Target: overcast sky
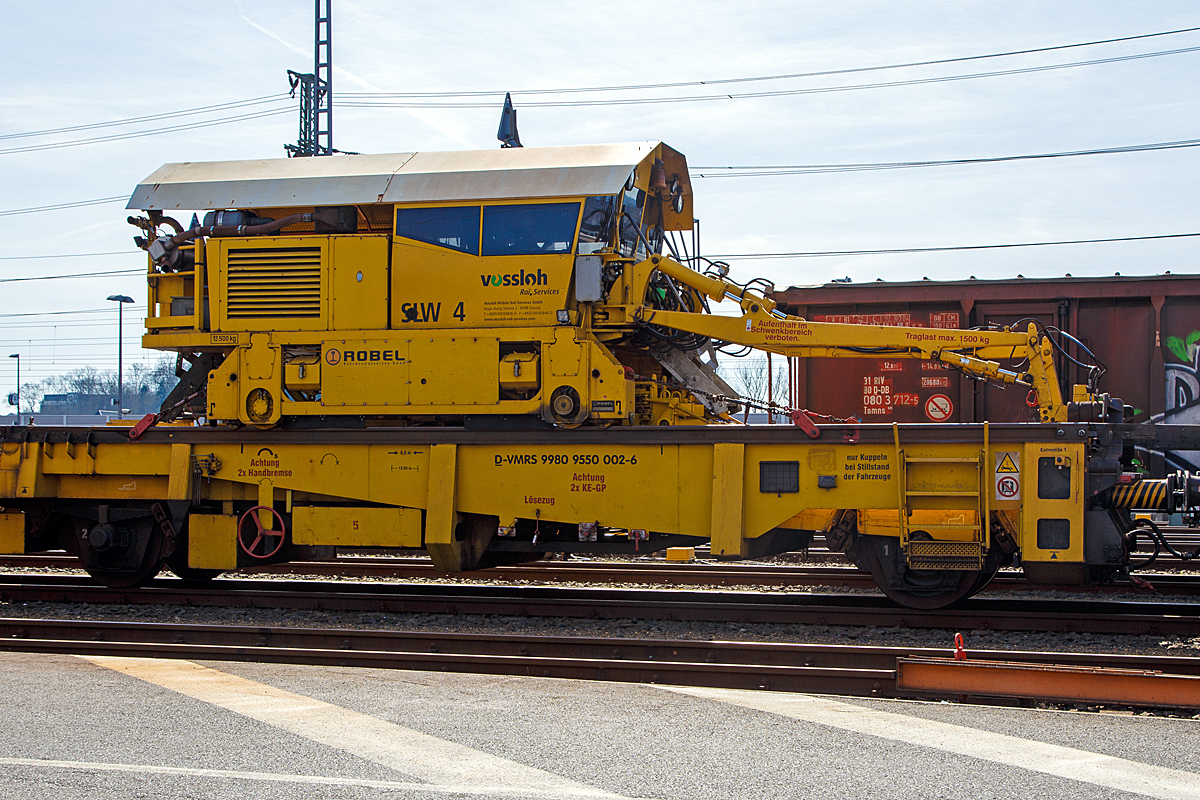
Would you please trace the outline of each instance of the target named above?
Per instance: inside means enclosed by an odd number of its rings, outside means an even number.
[[[546,107],[539,102],[682,97],[852,86],[1030,68],[1200,47],[1200,32],[952,64],[794,79],[603,93],[536,95],[524,90],[688,82],[857,68],[1046,47],[1200,26],[1200,4],[1183,0],[993,0],[745,2],[402,2],[334,0],[335,147],[369,153],[497,147],[495,135],[504,90],[513,91],[525,146],[662,139],[687,156],[694,175],[722,166],[836,164],[982,158],[1197,139],[1199,51],[965,80],[828,92],[690,102]],[[287,93],[286,70],[312,71],[313,4],[307,0],[206,0],[202,2],[53,2],[5,4],[7,75],[0,101],[0,212],[123,195],[164,162],[280,157],[298,129],[294,101],[280,100],[198,115],[41,136],[11,135],[176,111]],[[696,215],[702,220],[704,252],[725,254],[865,250],[1195,233],[1200,151],[1186,149],[975,165],[825,174],[694,178]],[[1186,239],[979,251],[771,260],[732,260],[735,278],[767,277],[781,287],[850,276],[854,281],[1031,277],[1195,272],[1200,239]],[[119,292],[145,304],[144,280],[135,275],[4,283],[0,347],[22,354],[22,379],[35,380],[87,364],[116,365],[116,313],[104,297]],[[0,217],[0,279],[145,267],[121,202]],[[482,108],[350,107],[353,92],[495,92],[429,101],[484,103]],[[202,122],[260,111],[277,115],[153,135],[50,149],[14,150]],[[142,359],[140,308],[126,315],[126,359]],[[0,388],[11,391],[14,363],[0,358]],[[28,260],[24,256],[116,252],[122,255]]]

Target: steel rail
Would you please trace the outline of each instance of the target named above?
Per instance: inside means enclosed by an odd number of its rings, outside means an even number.
[[[823,566],[696,564],[683,565],[659,562],[617,564],[610,562],[535,562],[526,565],[494,568],[454,574],[455,578],[483,580],[632,584],[645,583],[700,586],[820,586],[874,590],[878,587],[869,573],[852,566]],[[355,577],[434,578],[448,576],[435,570],[430,562],[413,560],[402,565],[388,564],[395,559],[372,559],[349,557],[333,561],[289,562],[254,570],[261,573]],[[987,587],[988,592],[1039,589],[1070,592],[1146,594],[1147,590],[1128,581],[1089,585],[1033,584],[1020,575],[1000,573]],[[1157,573],[1145,573],[1137,576],[1150,583],[1160,595],[1200,595],[1200,576]]]
[[[947,658],[953,651],[934,648],[892,647],[513,635],[509,636],[394,631],[0,618],[0,650],[11,652],[130,656],[514,675],[576,679],[807,692],[874,697],[938,697],[946,692],[902,690],[897,688],[897,665],[905,660]],[[972,650],[970,659],[1021,664],[1028,669],[1057,668],[1143,670],[1183,676],[1200,676],[1200,658]]]
[[[140,589],[117,589],[95,586],[87,579],[70,576],[0,575],[0,601],[272,608],[451,615],[483,615],[790,624],[900,627],[928,629],[1075,632],[1134,635],[1197,635],[1200,631],[1200,603],[1139,601],[971,598],[956,607],[927,611],[902,608],[877,595],[567,587],[502,586],[479,584],[411,584],[343,581],[321,583],[278,580],[218,579],[199,587],[163,577]]]
[[[768,564],[729,564],[650,562],[536,562],[519,566],[492,568],[449,575],[435,570],[427,557],[391,557],[348,556],[330,560],[289,562],[238,570],[239,574],[279,574],[351,577],[430,578],[447,578],[475,580],[633,584],[645,583],[700,586],[815,586],[873,589],[877,586],[869,574],[851,566],[803,566]],[[1033,588],[1095,593],[1146,593],[1144,589],[1128,581],[1083,586],[1032,584],[1020,576],[1001,573],[988,586],[988,591],[1007,591]],[[32,569],[81,569],[78,559],[68,555],[35,555],[0,556],[0,567]],[[1200,595],[1200,576],[1154,573],[1138,574],[1153,585],[1155,592],[1166,595]]]
[[[528,636],[505,637],[462,634],[412,634],[395,632],[133,623],[0,619],[0,651],[235,661],[513,675],[537,677],[825,693],[894,697],[895,665],[876,668],[843,663],[834,667],[791,662],[779,648],[755,659],[756,651],[731,643],[582,639]]]

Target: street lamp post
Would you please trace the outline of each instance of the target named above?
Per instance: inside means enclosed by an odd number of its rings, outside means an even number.
[[[16,359],[17,370],[16,383],[16,397],[17,401],[16,404],[18,419],[16,424],[20,425],[21,421],[20,394],[20,357],[18,352],[14,354],[10,354],[10,358]]]
[[[133,299],[124,295],[110,295],[106,299],[117,303],[119,320],[118,325],[118,397],[117,402],[118,418],[123,417],[123,305],[127,303],[134,303]]]

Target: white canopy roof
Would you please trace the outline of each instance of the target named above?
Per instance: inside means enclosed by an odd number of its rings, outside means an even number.
[[[428,202],[600,195],[619,193],[632,170],[660,147],[659,141],[620,144],[514,148],[485,150],[249,160],[243,161],[169,163],[158,169],[137,186],[126,208],[162,211],[325,206],[379,203]],[[683,162],[676,152],[664,146],[662,151]],[[683,169],[683,182],[689,195],[690,184]]]

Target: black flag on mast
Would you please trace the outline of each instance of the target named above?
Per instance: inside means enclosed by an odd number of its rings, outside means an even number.
[[[510,94],[506,92],[506,95],[497,137],[502,143],[501,148],[522,147],[517,130],[517,115],[512,103]]]

